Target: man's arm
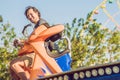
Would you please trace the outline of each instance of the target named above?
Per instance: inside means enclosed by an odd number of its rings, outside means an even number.
[[[52,26],[54,27],[48,28],[48,29],[43,31],[43,32],[40,33],[39,37],[43,39],[44,40],[50,37],[63,31],[64,29],[64,25],[59,24],[57,25]]]
[[[57,25],[56,25],[52,27],[48,28],[44,25],[42,25],[35,30],[31,36],[30,35],[29,41],[38,40],[36,39],[41,40],[45,40],[50,37],[54,35],[63,31],[64,29],[64,25],[59,24]]]

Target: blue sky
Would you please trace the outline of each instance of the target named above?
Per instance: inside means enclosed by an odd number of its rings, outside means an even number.
[[[4,23],[9,22],[13,28],[14,26],[15,28],[15,32],[16,30],[17,34],[21,34],[21,32],[23,28],[23,26],[29,23],[29,22],[24,15],[25,8],[28,6],[34,6],[40,10],[42,17],[43,18],[47,20],[50,24],[57,24],[61,23],[59,24],[71,23],[74,18],[78,18],[78,19],[82,17],[83,18],[85,18],[88,12],[89,12],[95,8],[96,8],[96,6],[100,4],[103,0],[1,0],[0,3],[0,16],[1,14],[4,20]],[[111,12],[109,13],[113,14],[119,11],[118,7],[115,2],[115,0],[112,4],[108,4],[107,7],[107,9]],[[105,22],[107,19],[106,15],[102,12],[102,10],[99,12],[102,14],[98,15],[95,15],[95,16],[98,20],[100,22]],[[120,21],[120,15],[117,20]],[[111,28],[110,25],[109,28]]]

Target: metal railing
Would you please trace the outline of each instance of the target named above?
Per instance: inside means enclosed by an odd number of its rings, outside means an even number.
[[[100,65],[88,67],[82,67],[78,69],[66,72],[60,73],[55,74],[51,75],[38,79],[39,80],[120,80],[120,62],[114,62],[116,63],[112,63]]]

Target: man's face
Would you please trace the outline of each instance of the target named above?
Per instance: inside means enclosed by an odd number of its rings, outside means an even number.
[[[29,9],[27,12],[27,17],[31,22],[36,24],[39,20],[38,12],[33,11],[33,9]]]

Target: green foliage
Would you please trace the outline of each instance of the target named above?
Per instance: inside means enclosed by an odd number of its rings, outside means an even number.
[[[3,20],[1,14],[0,17],[0,22],[4,21]]]
[[[14,42],[12,42],[13,40],[16,36],[15,31],[14,33],[14,28],[11,28],[10,24],[9,23],[5,24],[2,24],[1,22],[0,27],[0,80],[10,80],[9,68],[9,64],[11,60],[15,57],[17,53],[17,49],[14,48],[12,43]]]
[[[120,57],[120,56],[117,55],[120,55],[120,31],[115,30],[111,31],[109,29],[105,28],[102,27],[101,23],[97,23],[96,21],[97,21],[96,19],[90,20],[90,18],[92,13],[93,12],[89,13],[85,21],[83,18],[77,19],[76,18],[73,20],[71,25],[67,23],[65,26],[66,27],[65,34],[66,35],[70,38],[72,46],[71,45],[72,49],[71,51],[72,55],[72,67],[73,69],[77,68],[81,66],[90,66],[100,64],[116,61],[118,61]]]

